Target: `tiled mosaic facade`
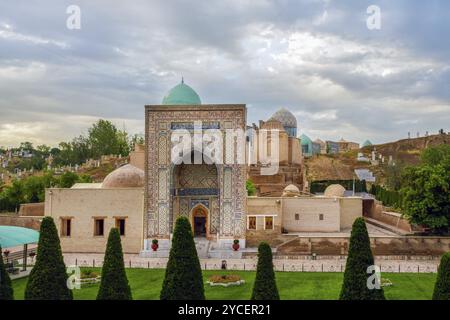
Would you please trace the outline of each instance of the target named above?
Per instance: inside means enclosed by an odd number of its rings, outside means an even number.
[[[209,210],[209,229],[211,234],[217,235],[221,238],[245,238],[245,211],[246,191],[245,187],[246,169],[244,165],[233,164],[227,165],[216,165],[214,170],[210,165],[203,169],[200,164],[196,167],[184,166],[181,176],[177,176],[180,170],[179,166],[173,166],[170,161],[171,145],[170,138],[172,128],[187,127],[195,121],[201,121],[209,125],[214,123],[214,128],[222,130],[225,145],[225,129],[240,129],[245,130],[246,118],[246,110],[245,105],[212,105],[190,106],[146,106],[146,190],[144,224],[146,228],[147,238],[168,238],[176,218],[180,215],[190,216],[193,207],[199,203]],[[204,172],[205,176],[198,180],[198,174]],[[175,195],[176,187],[184,191]],[[187,186],[195,188],[181,189]]]

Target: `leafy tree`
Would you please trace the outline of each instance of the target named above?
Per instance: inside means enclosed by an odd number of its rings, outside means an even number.
[[[48,146],[44,144],[42,145],[40,145],[36,147],[36,151],[38,151],[40,155],[44,156],[45,157],[49,156],[50,154],[51,147]]]
[[[386,167],[386,184],[389,190],[398,190],[401,188],[402,184],[402,173],[405,169],[405,165],[400,162],[398,162],[394,165],[390,165]]]
[[[202,273],[193,237],[191,226],[189,220],[185,217],[179,217],[176,222],[172,243],[162,288],[160,295],[160,300],[205,300]]]
[[[80,164],[84,162],[88,159],[92,157],[92,152],[89,140],[82,135],[81,135],[68,142],[62,142],[59,144],[59,148],[55,148],[51,150],[51,154],[52,154],[54,158],[53,163],[56,165],[71,165]]]
[[[38,176],[31,176],[23,180],[23,186],[25,198],[25,202],[31,203],[35,203],[44,201],[45,186],[43,178]]]
[[[101,282],[97,297],[97,300],[132,300],[132,296],[125,269],[120,235],[117,228],[112,228],[109,234],[102,271]]]
[[[128,137],[128,133],[124,130],[121,130],[117,131],[117,141],[118,145],[117,146],[118,150],[118,154],[122,155],[123,156],[128,156],[130,152],[131,148],[131,141]]]
[[[435,285],[433,296],[433,300],[450,300],[450,251],[442,256],[438,271],[437,279]]]
[[[276,283],[275,275],[273,267],[272,255],[272,251],[270,247],[266,242],[261,242],[258,248],[258,260],[256,274],[251,300],[278,300],[280,299]]]
[[[440,164],[435,166],[425,165],[407,168],[403,176],[404,184],[402,191],[404,207],[404,215],[413,223],[430,228],[436,232],[443,232],[448,231],[450,215],[450,171]]]
[[[58,183],[58,187],[63,188],[70,188],[79,180],[79,176],[75,173],[71,172],[68,171],[61,175]]]
[[[357,218],[354,223],[352,229],[350,240],[348,257],[347,259],[343,283],[340,295],[340,300],[385,300],[383,289],[369,289],[367,284],[368,278],[370,275],[367,273],[368,267],[374,265],[374,260],[370,246],[370,241],[365,222],[363,218]]]
[[[427,148],[422,152],[421,157],[421,163],[425,165],[429,165],[433,166],[441,164],[442,165],[446,166],[450,165],[450,145],[444,144],[442,144],[435,147],[431,147]]]
[[[19,209],[20,204],[25,202],[25,196],[24,187],[22,182],[18,180],[14,180],[11,185],[5,188],[2,192],[0,196],[0,201],[2,202],[1,206],[5,208],[3,210],[15,211]]]
[[[251,180],[247,180],[246,182],[246,186],[247,194],[248,196],[252,196],[256,194],[256,188],[254,184]]]
[[[60,149],[55,147],[54,149],[53,147],[50,151],[50,154],[54,157],[59,155],[61,151]]]
[[[96,157],[100,157],[102,155],[119,154],[119,150],[118,131],[116,127],[109,121],[100,119],[89,129],[89,135],[88,139],[92,148],[93,155]]]
[[[5,268],[3,261],[3,254],[1,246],[0,247],[0,300],[12,300],[14,299],[12,286],[10,278]]]
[[[18,148],[24,151],[27,151],[32,152],[34,150],[33,145],[31,142],[22,142],[21,144],[20,142],[20,147]]]
[[[25,291],[25,299],[30,300],[72,300],[72,294],[67,285],[67,281],[68,277],[63,259],[57,230],[52,217],[44,217],[41,224],[40,231],[40,235],[38,244],[36,262],[29,276]]]

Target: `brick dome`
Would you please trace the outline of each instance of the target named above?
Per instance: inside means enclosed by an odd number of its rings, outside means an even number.
[[[345,192],[345,188],[339,184],[332,184],[325,189],[324,196],[327,197],[343,197]]]
[[[108,174],[104,180],[102,184],[102,188],[138,188],[144,186],[144,175],[145,177],[144,171],[132,165],[128,164],[121,167]]]
[[[298,187],[292,184],[290,184],[284,188],[282,196],[285,197],[293,197],[298,196],[300,195],[300,191]]]

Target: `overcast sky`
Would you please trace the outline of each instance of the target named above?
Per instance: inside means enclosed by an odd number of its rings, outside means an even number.
[[[112,120],[119,128],[125,128],[131,133],[144,133],[144,104],[159,104],[166,92],[184,77],[186,82],[196,90],[204,103],[247,103],[249,123],[265,120],[280,107],[288,108],[297,116],[300,134],[304,133],[314,138],[337,140],[342,137],[362,143],[366,138],[378,143],[406,138],[409,130],[413,136],[450,128],[450,1],[382,1],[284,0],[184,1],[180,0],[142,1],[64,1],[1,0],[0,5],[0,146],[11,146],[23,141],[55,145],[87,131],[88,127],[99,118]],[[367,7],[373,4],[381,7],[381,30],[369,30],[366,25]],[[74,4],[81,8],[81,30],[71,30],[66,27],[67,7]]]

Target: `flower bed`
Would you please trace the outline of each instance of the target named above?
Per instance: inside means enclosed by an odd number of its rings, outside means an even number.
[[[97,272],[89,270],[83,270],[80,275],[80,278],[77,278],[76,281],[78,283],[81,285],[94,284],[100,282],[101,277]]]
[[[207,283],[211,286],[221,286],[225,287],[239,285],[240,285],[246,282],[237,275],[214,275],[210,277],[209,276]]]
[[[392,284],[391,280],[384,278],[382,278],[381,281],[381,287],[386,287],[393,286],[393,282]]]

